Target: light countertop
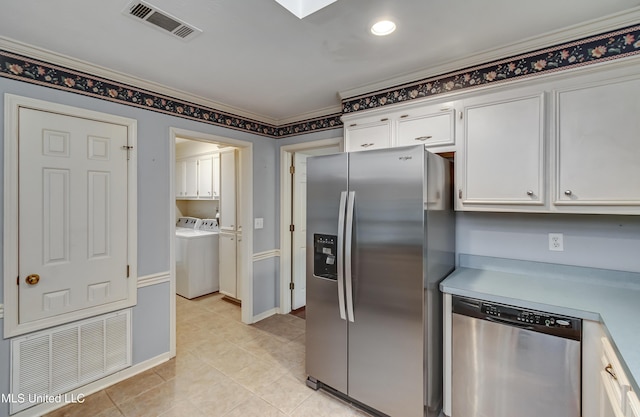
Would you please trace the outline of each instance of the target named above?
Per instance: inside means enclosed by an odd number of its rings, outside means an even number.
[[[461,254],[459,267],[440,284],[441,290],[445,293],[518,306],[551,313],[602,322],[635,392],[640,392],[640,273],[609,270],[497,258]]]

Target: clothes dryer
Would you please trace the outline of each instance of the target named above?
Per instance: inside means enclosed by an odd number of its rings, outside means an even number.
[[[200,229],[203,223],[201,219],[190,217],[181,217],[176,224],[176,291],[178,295],[191,299],[214,292],[219,290],[218,255],[219,251],[218,244],[218,231]]]

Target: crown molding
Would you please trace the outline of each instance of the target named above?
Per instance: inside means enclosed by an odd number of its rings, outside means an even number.
[[[562,29],[531,37],[521,41],[489,49],[459,60],[451,61],[438,66],[409,73],[377,82],[338,92],[340,99],[345,100],[386,90],[405,84],[441,75],[517,55],[527,53],[559,44],[637,24],[640,20],[640,5],[625,11],[581,23]]]
[[[276,126],[281,127],[286,125],[300,123],[307,120],[322,118],[332,114],[341,113],[343,108],[339,102],[335,105],[326,107],[315,111],[299,114],[298,115],[282,119],[278,119],[275,123]]]
[[[279,121],[266,116],[253,113],[196,95],[146,80],[85,61],[37,47],[9,38],[0,36],[0,49],[13,53],[44,61],[48,63],[88,74],[134,87],[188,102],[205,107],[211,108],[223,113],[275,126],[279,126]]]

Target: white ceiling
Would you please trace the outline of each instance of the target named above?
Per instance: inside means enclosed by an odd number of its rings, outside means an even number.
[[[339,92],[374,84],[380,86],[411,74],[417,74],[458,61],[483,51],[492,50],[587,21],[638,7],[639,0],[339,0],[300,20],[274,0],[145,0],[150,4],[202,30],[201,34],[187,43],[121,14],[130,0],[23,0],[2,2],[0,6],[0,36],[18,41],[169,87],[221,105],[220,109],[275,124],[339,111]],[[382,38],[370,35],[369,25],[382,16],[392,16],[399,27],[392,35]]]

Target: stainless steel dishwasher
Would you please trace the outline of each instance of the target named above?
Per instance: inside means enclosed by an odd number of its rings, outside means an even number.
[[[581,320],[552,314],[478,300],[454,296],[452,310],[452,417],[581,417]]]

